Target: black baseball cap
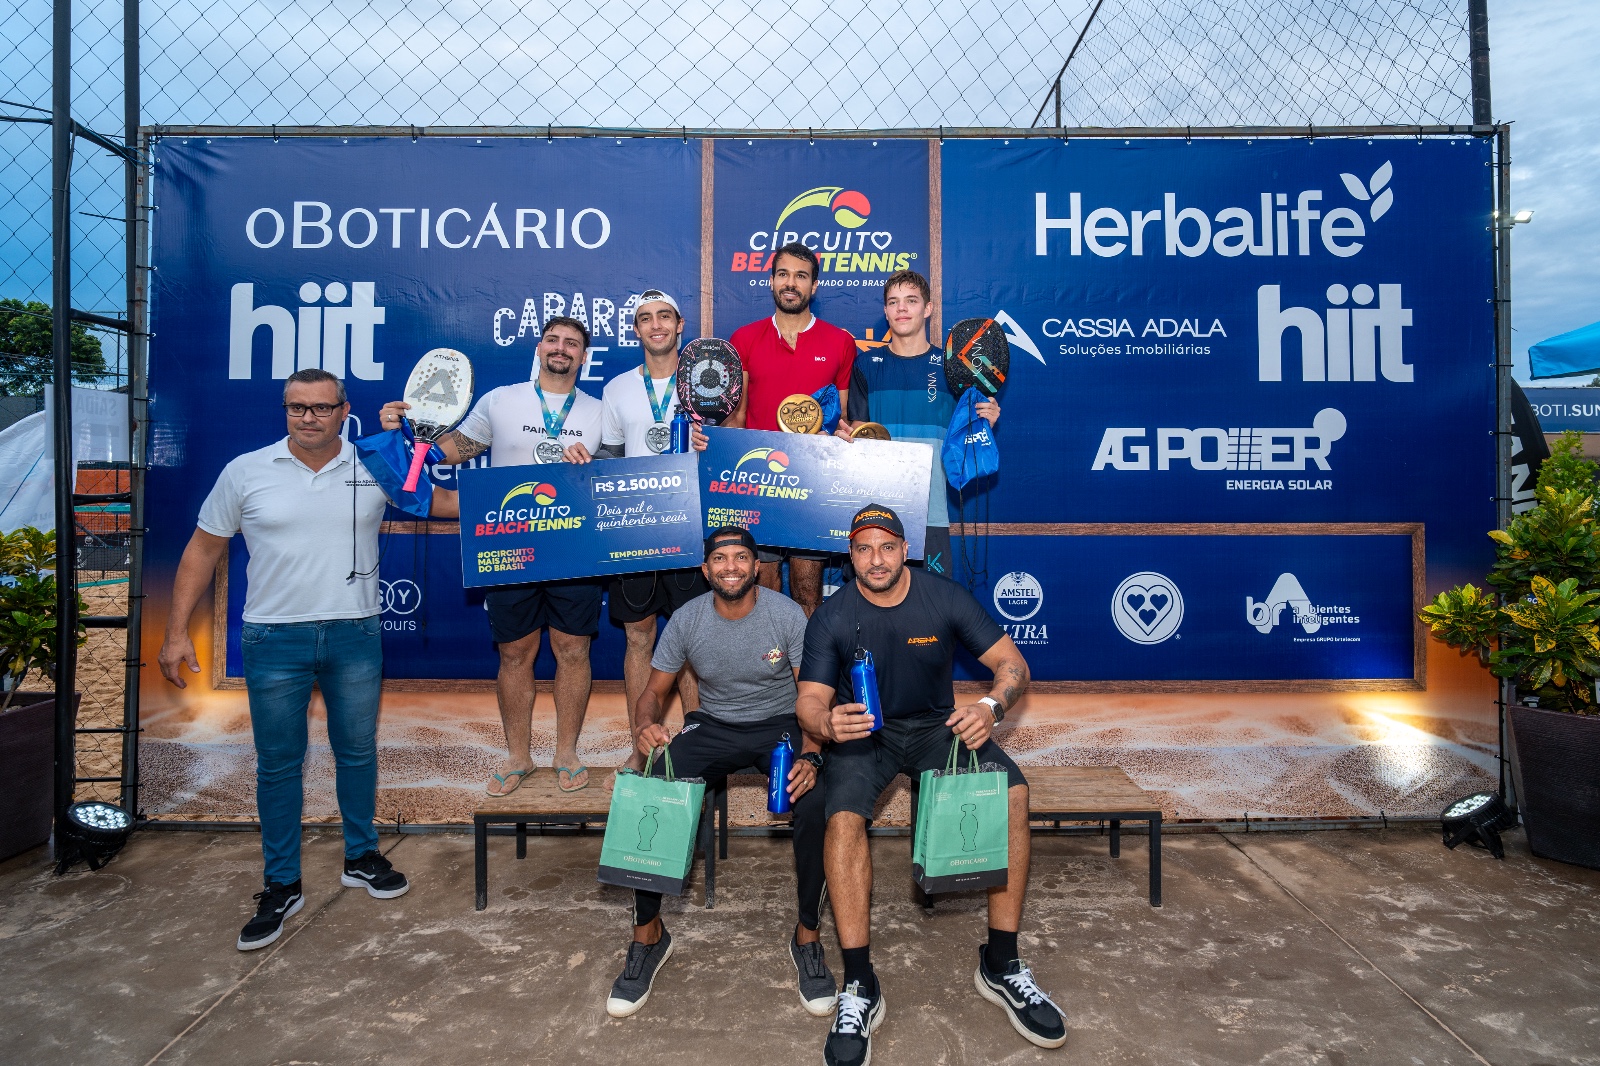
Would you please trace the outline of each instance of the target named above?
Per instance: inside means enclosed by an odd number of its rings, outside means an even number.
[[[753,537],[747,529],[738,526],[726,525],[716,530],[705,539],[704,546],[705,558],[709,559],[710,555],[717,549],[724,546],[739,545],[748,549],[753,555],[757,555],[757,546]]]
[[[870,503],[854,516],[850,531],[850,540],[866,529],[879,529],[903,540],[905,536],[903,524],[896,513],[888,507],[874,503]]]

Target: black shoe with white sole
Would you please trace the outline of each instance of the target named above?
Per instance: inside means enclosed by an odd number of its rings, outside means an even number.
[[[236,944],[237,950],[248,951],[263,948],[273,943],[280,937],[284,921],[303,908],[304,899],[301,890],[301,881],[286,885],[269,881],[263,891],[252,896],[258,903],[256,914],[242,929]]]
[[[409,884],[405,876],[393,868],[392,864],[377,850],[372,850],[355,859],[345,859],[341,882],[344,887],[364,887],[372,897],[384,899],[393,898],[405,894],[409,889]]]
[[[826,1041],[824,1055],[826,1066],[869,1066],[871,1059],[871,1036],[882,1023],[885,1007],[881,992],[870,999],[861,995],[859,982],[852,982],[838,995],[836,1016]]]
[[[800,946],[792,937],[788,948],[791,959],[797,971],[799,992],[802,1003],[807,1012],[816,1017],[825,1017],[833,1013],[837,1002],[837,987],[833,976],[826,963],[822,945],[819,941]]]
[[[648,999],[656,976],[673,951],[673,937],[663,926],[661,939],[657,943],[649,945],[635,941],[630,943],[623,971],[615,981],[606,1003],[607,1014],[614,1018],[628,1017],[640,1010]]]
[[[997,972],[988,968],[984,944],[980,945],[978,966],[975,972],[975,985],[981,996],[1004,1009],[1010,1022],[1017,1032],[1034,1045],[1045,1048],[1058,1048],[1066,1042],[1067,1034],[1063,1014],[1035,983],[1031,970],[1020,960],[1013,960],[1003,971]]]

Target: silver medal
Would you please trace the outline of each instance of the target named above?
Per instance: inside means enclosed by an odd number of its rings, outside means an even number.
[[[555,463],[563,461],[563,449],[560,443],[554,439],[546,438],[538,443],[535,450],[536,457],[540,463]]]
[[[670,444],[671,430],[666,424],[657,422],[648,428],[646,434],[646,443],[651,452],[659,454],[667,450]]]

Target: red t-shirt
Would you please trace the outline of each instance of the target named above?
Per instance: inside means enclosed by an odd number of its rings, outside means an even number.
[[[833,382],[843,395],[848,389],[856,350],[854,340],[848,332],[813,316],[810,324],[798,334],[794,348],[786,342],[770,317],[745,325],[733,333],[729,341],[739,354],[749,379],[747,392],[746,429],[778,430],[777,410],[784,398],[797,393],[812,394]]]

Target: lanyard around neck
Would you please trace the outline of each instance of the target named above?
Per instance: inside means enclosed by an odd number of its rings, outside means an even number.
[[[666,423],[666,414],[674,396],[676,384],[676,370],[669,378],[665,386],[662,400],[658,403],[648,364],[644,364],[641,368],[644,385],[654,418],[655,423]]]
[[[545,394],[537,381],[534,381],[535,390],[541,405],[544,422],[548,435],[559,443],[562,429],[573,406],[577,393],[576,386],[570,392],[558,415],[553,416],[545,399]]]

